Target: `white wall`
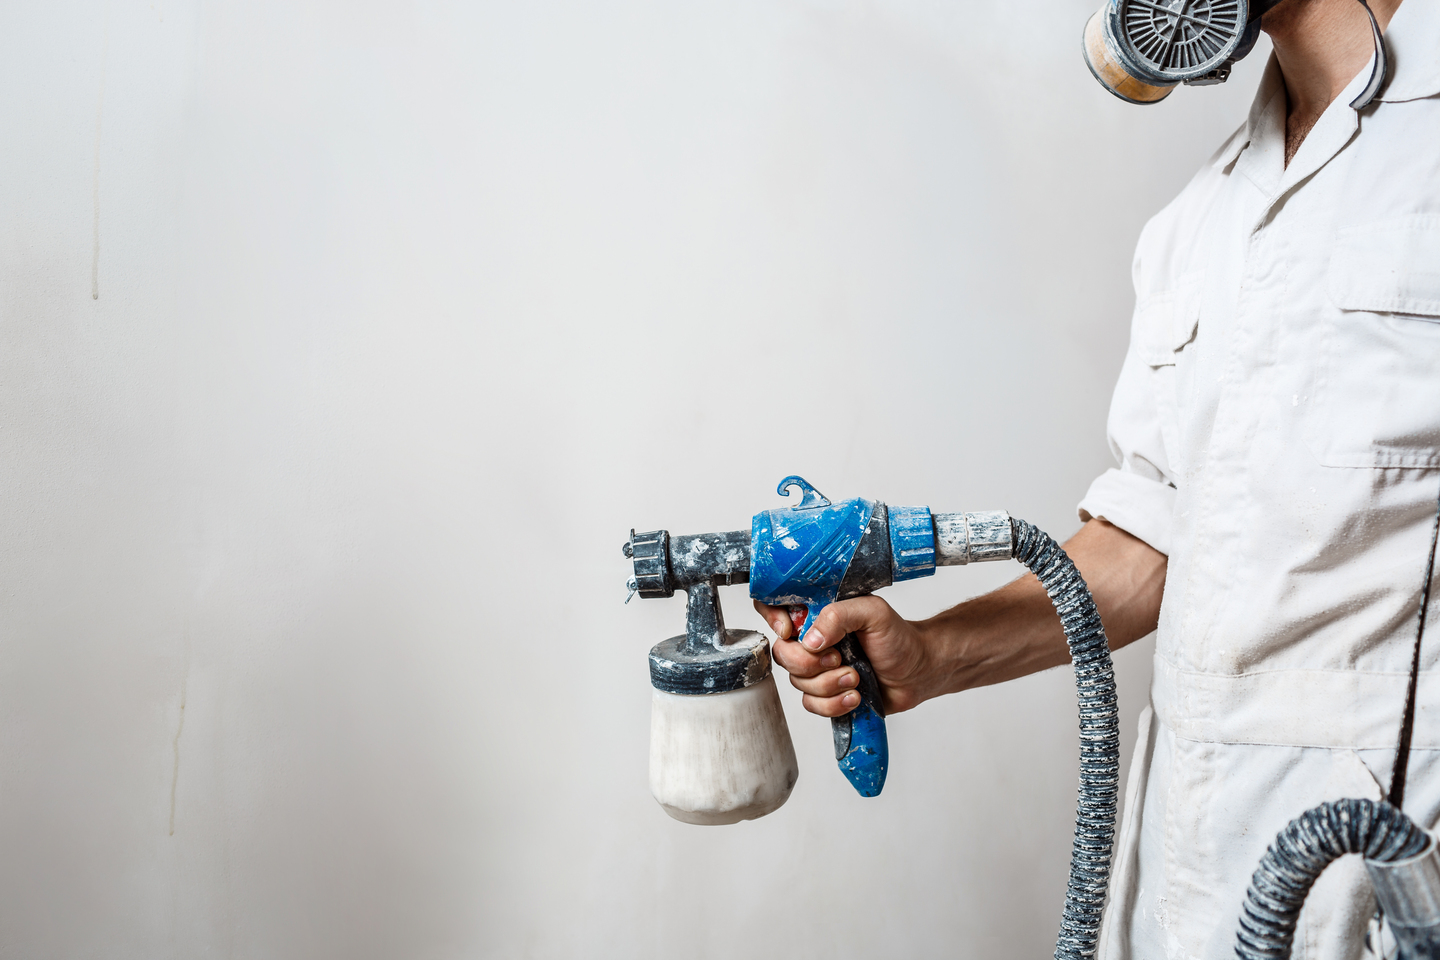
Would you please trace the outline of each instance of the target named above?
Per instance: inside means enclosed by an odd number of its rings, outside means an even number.
[[[1263,56],[1223,89],[1182,90],[1158,108],[1128,107],[1099,90],[1079,59],[1079,32],[1094,0],[980,4],[971,0],[537,0],[527,3],[112,2],[8,4],[0,11],[0,901],[0,956],[352,958],[1029,957],[1048,955],[1062,903],[1075,779],[1075,711],[1068,669],[950,699],[892,719],[893,770],[883,797],[862,802],[832,767],[827,730],[781,681],[803,771],[790,804],[765,820],[724,829],[668,820],[646,791],[647,647],[682,626],[682,600],[622,603],[628,528],[693,531],[742,527],[793,471],[830,493],[952,509],[1004,508],[1067,536],[1086,483],[1109,464],[1103,419],[1128,332],[1130,251],[1140,228],[1243,117]],[[920,617],[1017,574],[1005,566],[952,570],[888,593],[903,613]],[[1148,646],[1120,655],[1128,743],[1148,678]],[[740,587],[725,594],[731,624],[759,626]]]

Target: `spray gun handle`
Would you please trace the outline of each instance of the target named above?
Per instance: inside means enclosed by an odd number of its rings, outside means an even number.
[[[861,698],[858,706],[848,714],[831,719],[836,762],[841,771],[863,797],[877,797],[883,788],[888,770],[888,739],[878,678],[856,635],[849,632],[835,647],[843,663],[855,669],[859,679],[857,690]],[[806,615],[797,635],[802,637],[827,604],[810,604],[805,607]]]
[[[878,679],[855,634],[848,634],[837,646],[843,662],[854,667],[859,677],[860,704],[848,715],[832,719],[832,732],[837,762],[841,770],[860,794],[866,797],[876,797],[883,788],[888,770],[888,740]]]

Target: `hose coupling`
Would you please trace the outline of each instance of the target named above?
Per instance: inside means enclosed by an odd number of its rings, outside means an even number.
[[[1011,559],[1014,555],[1014,534],[1010,516],[1003,510],[965,513],[934,513],[935,564],[940,565],[961,565],[969,563]]]

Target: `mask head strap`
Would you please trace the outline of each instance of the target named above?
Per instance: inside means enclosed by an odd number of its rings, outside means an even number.
[[[1388,67],[1388,60],[1381,30],[1373,11],[1366,0],[1359,0],[1367,15],[1371,26],[1374,45],[1373,65],[1370,77],[1365,87],[1350,104],[1351,109],[1359,110],[1369,105],[1375,98],[1384,82]]]

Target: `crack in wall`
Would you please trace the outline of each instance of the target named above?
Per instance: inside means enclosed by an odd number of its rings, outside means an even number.
[[[100,172],[101,138],[106,70],[108,59],[109,29],[109,11],[107,3],[105,19],[95,128],[92,192],[92,245],[91,288],[92,300],[98,300],[99,291],[98,274],[100,248]]]

